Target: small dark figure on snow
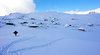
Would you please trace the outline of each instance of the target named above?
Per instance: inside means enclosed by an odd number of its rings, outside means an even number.
[[[15,34],[16,37],[18,32],[17,31],[12,32]]]

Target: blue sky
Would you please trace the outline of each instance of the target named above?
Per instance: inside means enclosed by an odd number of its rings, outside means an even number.
[[[100,8],[100,0],[34,0],[34,2],[36,5],[36,6],[35,10],[40,11],[51,11],[51,10],[63,12],[72,10],[77,11],[75,10],[84,11],[93,10],[99,8]]]
[[[93,12],[100,13],[100,0],[0,0],[0,16],[9,15],[7,14],[19,12],[20,13],[29,13],[37,11],[39,12],[42,11],[56,11],[63,12],[71,14],[88,14],[89,12]]]

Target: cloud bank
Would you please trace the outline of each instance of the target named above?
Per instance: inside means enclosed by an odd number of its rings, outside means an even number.
[[[70,10],[72,11],[67,11],[64,13],[73,14],[89,14],[91,12],[100,13],[100,8],[98,8],[98,9],[86,11],[81,11],[75,10],[77,11]]]
[[[0,0],[0,16],[9,15],[7,14],[13,13],[17,13],[15,12],[22,13],[28,13],[36,11],[35,10],[36,5],[35,4],[33,0]]]

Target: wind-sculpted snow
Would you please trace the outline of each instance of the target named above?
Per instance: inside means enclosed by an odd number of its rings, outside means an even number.
[[[19,40],[15,41],[14,41],[6,46],[3,46],[2,50],[0,50],[0,55],[7,55],[8,51],[7,50],[13,45],[20,42],[28,40],[34,37],[29,37],[31,38],[23,38]]]

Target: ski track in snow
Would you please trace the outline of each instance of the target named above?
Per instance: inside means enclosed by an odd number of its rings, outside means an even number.
[[[61,38],[56,40],[55,40],[49,43],[42,45],[29,47],[17,50],[8,52],[8,53],[12,54],[17,53],[22,51],[26,51],[38,48],[45,47],[50,45],[54,43],[63,39],[65,38]]]
[[[16,41],[14,41],[6,46],[2,46],[4,47],[0,50],[0,55],[7,55],[8,51],[7,50],[13,45],[20,42],[28,40],[34,37],[29,37],[31,38],[23,38]]]

